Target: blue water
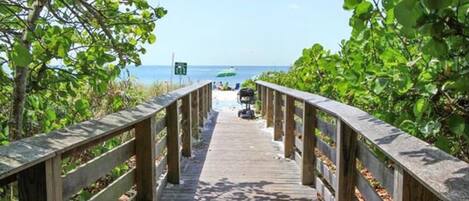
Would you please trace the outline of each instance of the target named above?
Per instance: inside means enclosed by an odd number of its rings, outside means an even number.
[[[194,82],[204,80],[211,80],[218,83],[218,82],[222,81],[223,83],[228,82],[230,86],[234,86],[236,82],[237,83],[242,83],[244,80],[252,78],[264,72],[269,71],[288,71],[289,67],[285,66],[234,66],[236,70],[236,76],[220,78],[216,77],[217,73],[221,71],[230,67],[231,66],[190,66],[189,64],[187,71],[187,76],[181,76],[183,83]],[[172,69],[170,66],[143,65],[138,67],[129,67],[128,71],[131,76],[136,78],[138,82],[145,84],[151,84],[157,82],[161,82],[170,81],[171,77]],[[179,75],[173,75],[172,78],[173,83],[179,83],[180,77]],[[121,77],[127,76],[127,72],[123,72]]]

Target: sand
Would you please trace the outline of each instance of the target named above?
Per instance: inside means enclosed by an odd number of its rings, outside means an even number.
[[[243,108],[242,107],[237,101],[237,92],[239,91],[226,91],[214,90],[212,94],[213,98],[212,106],[215,111],[232,111],[234,112],[239,110]]]

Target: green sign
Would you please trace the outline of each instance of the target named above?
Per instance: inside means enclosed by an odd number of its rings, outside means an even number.
[[[175,75],[187,75],[187,63],[185,62],[175,62],[175,71],[174,69]]]

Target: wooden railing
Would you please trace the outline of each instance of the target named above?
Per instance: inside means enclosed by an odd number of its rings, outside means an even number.
[[[366,200],[381,200],[390,198],[395,201],[469,200],[469,165],[465,162],[458,159],[382,121],[359,109],[316,95],[257,80],[257,89],[261,102],[261,113],[265,118],[268,126],[274,126],[274,140],[283,140],[285,157],[293,157],[297,162],[300,168],[302,183],[306,185],[315,185],[321,198],[327,201],[333,200],[344,201],[354,200],[357,196]]]
[[[40,135],[17,141],[5,146],[0,147],[0,185],[17,182],[18,196],[20,201],[29,200],[40,201],[44,200],[55,201],[67,200],[71,198],[81,190],[109,174],[116,167],[125,163],[129,164],[130,169],[92,197],[90,200],[116,200],[124,194],[128,194],[133,200],[157,200],[167,182],[179,184],[181,153],[185,156],[191,156],[192,136],[197,137],[199,129],[211,108],[211,81],[198,83],[155,98],[133,109],[125,110],[108,115],[98,120],[87,121],[67,128],[44,135]],[[68,172],[64,172],[64,165],[62,161],[113,138],[124,134],[131,134],[129,140],[105,153],[94,158]]]

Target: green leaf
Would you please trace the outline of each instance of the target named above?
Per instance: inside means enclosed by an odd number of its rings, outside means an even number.
[[[386,11],[386,16],[385,23],[389,25],[394,23],[395,21],[395,19],[394,8],[392,8]]]
[[[65,57],[68,51],[68,49],[64,44],[63,46],[62,44],[58,46],[57,55],[61,58]]]
[[[438,136],[436,142],[435,141],[435,146],[439,148],[440,149],[441,149],[446,152],[450,152],[451,150],[450,141],[444,136],[440,136],[442,135]]]
[[[50,108],[47,108],[45,112],[46,116],[48,121],[55,121],[56,119],[56,114],[54,110]]]
[[[134,33],[138,36],[142,36],[144,33],[144,32],[141,28],[137,27],[139,28],[134,29]]]
[[[422,98],[417,100],[413,108],[414,115],[418,118],[416,119],[421,119],[421,118],[425,111],[428,107],[428,102],[426,98]]]
[[[155,43],[156,39],[156,36],[154,34],[150,34],[150,36],[148,38],[148,42],[151,44]]]
[[[458,115],[454,114],[456,115],[452,115],[448,120],[448,124],[450,131],[459,136],[463,134],[465,130],[466,124],[465,125],[465,120],[462,116]]]
[[[37,110],[38,108],[39,110],[40,102],[39,97],[35,95],[30,95],[29,97],[28,95],[28,100],[30,105],[32,108]]]
[[[438,91],[438,89],[436,85],[432,84],[428,84],[424,86],[424,92],[428,94],[429,95],[435,95]]]
[[[366,1],[365,1],[361,3],[355,8],[355,15],[359,17],[360,19],[365,20],[369,19],[371,16],[371,12],[373,8],[372,4],[370,2]]]
[[[354,71],[348,71],[344,76],[350,84],[355,85],[353,84],[357,84],[359,78],[359,74]]]
[[[413,27],[411,27],[403,26],[400,31],[404,36],[410,39],[416,38],[417,36],[417,32],[415,28]]]
[[[402,56],[403,53],[391,48],[388,48],[382,52],[380,56],[380,57],[386,65],[393,65],[397,64],[402,63],[406,60],[404,56]]]
[[[399,126],[402,129],[408,132],[415,132],[416,126],[415,122],[412,121],[407,119],[407,120],[402,121]]]
[[[159,8],[156,8],[156,13],[158,18],[162,18],[163,17],[167,14],[167,10],[161,7],[157,7]]]
[[[97,87],[97,91],[100,93],[105,93],[108,87],[108,83],[106,82],[100,82],[95,86]]]
[[[419,28],[419,32],[423,34],[428,36],[432,36],[438,38],[440,38],[442,35],[445,28],[444,24],[441,22],[437,22],[439,23],[427,23],[422,26]]]
[[[410,90],[413,86],[412,80],[407,76],[403,76],[402,78],[401,76],[398,82],[398,91],[400,94],[404,94]]]
[[[418,76],[419,81],[428,82],[430,82],[433,78],[432,74],[430,72],[426,71],[422,71],[419,76],[419,78]]]
[[[113,100],[112,105],[112,107],[114,110],[118,110],[122,108],[123,104],[124,104],[121,97],[117,97]]]
[[[112,62],[116,60],[116,57],[110,54],[106,54],[105,52],[102,57],[105,62]]]
[[[457,17],[459,22],[464,23],[466,22],[466,17],[469,16],[469,2],[459,7],[458,10]]]
[[[398,22],[404,26],[409,27],[413,27],[415,26],[418,19],[421,15],[421,12],[415,7],[417,6],[415,0],[404,0],[400,2],[399,2],[394,9],[394,14]]]
[[[81,99],[77,99],[79,100],[75,101],[75,110],[78,112],[83,114],[86,113],[89,106],[89,104],[87,100]]]
[[[144,18],[148,18],[152,15],[151,14],[149,10],[144,10],[142,13],[142,17]]]
[[[443,85],[443,89],[446,90],[450,89],[455,90],[469,92],[469,77],[460,77],[460,78],[454,81],[448,81]]]
[[[439,9],[447,7],[450,5],[451,5],[452,1],[450,0],[421,0],[424,6],[430,9]]]
[[[358,4],[362,2],[362,0],[344,0],[343,8],[347,10],[350,10],[355,8]]]
[[[446,43],[444,41],[433,38],[426,43],[423,48],[423,52],[437,58],[445,58],[448,54],[448,47]]]
[[[379,94],[383,92],[386,87],[387,83],[388,83],[388,79],[384,78],[379,78],[375,79],[375,84],[373,90],[374,93]]]
[[[340,82],[335,85],[337,90],[339,93],[340,94],[343,96],[345,96],[348,90],[349,86],[348,82],[344,81]]]
[[[437,135],[440,131],[441,125],[439,122],[436,122],[432,120],[430,121],[428,121],[424,126],[419,129],[425,136],[426,137],[433,136]]]
[[[355,37],[360,36],[358,35],[364,31],[367,27],[366,26],[365,21],[364,21],[359,18],[351,18],[350,23],[350,24],[353,28],[352,32],[352,36]]]
[[[29,51],[24,45],[19,42],[15,42],[13,45],[12,50],[10,53],[10,57],[11,61],[13,61],[16,66],[26,67],[27,66],[32,62],[32,57]]]

